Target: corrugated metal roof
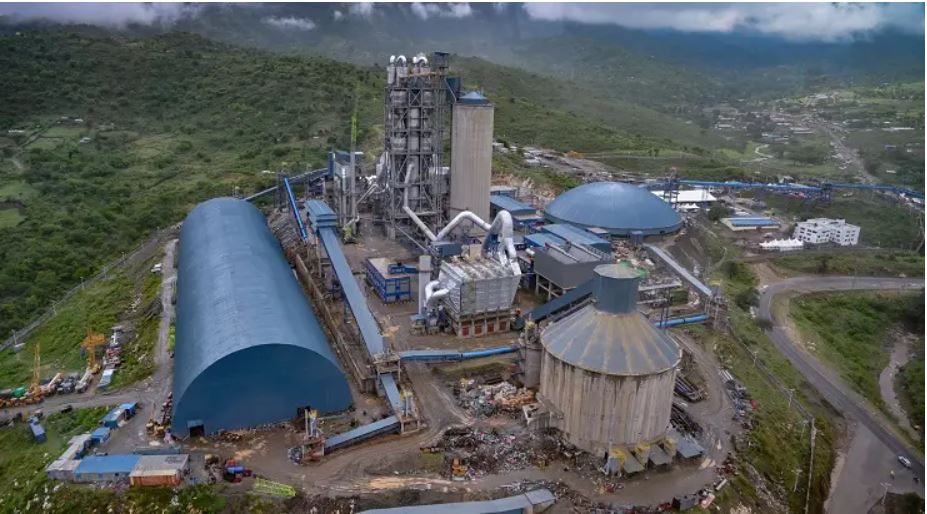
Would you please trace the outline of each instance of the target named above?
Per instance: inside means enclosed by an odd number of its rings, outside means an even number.
[[[540,232],[538,233],[531,234],[524,236],[524,240],[527,245],[531,247],[543,247],[550,244],[562,245],[566,241],[555,234]]]
[[[132,471],[139,460],[140,456],[132,454],[123,454],[119,455],[97,456],[89,456],[82,459],[75,472],[77,475],[86,474],[103,474],[122,473],[127,474]]]
[[[509,196],[501,195],[490,195],[490,204],[493,208],[508,211],[513,215],[530,214],[537,213],[535,208]]]
[[[173,454],[169,455],[141,455],[132,472],[132,476],[155,474],[152,472],[165,472],[169,473],[184,470],[188,465],[189,459],[189,455],[185,454]]]
[[[674,232],[682,226],[682,219],[668,204],[644,189],[630,184],[614,182],[597,182],[583,185],[569,190],[562,194],[547,206],[544,213],[550,220],[588,227],[599,227],[618,235],[629,235],[631,231],[639,230],[646,234],[656,234]]]
[[[173,386],[175,406],[172,427],[175,434],[188,434],[187,420],[202,419],[206,433],[273,422],[293,416],[298,407],[309,405],[323,412],[340,411],[350,406],[351,397],[347,382],[311,308],[260,211],[246,201],[230,198],[218,198],[199,204],[188,216],[181,231],[177,291],[177,331]]]
[[[624,314],[609,314],[597,310],[594,305],[587,305],[578,311],[547,327],[542,334],[541,339],[548,352],[562,361],[589,371],[618,375],[647,375],[671,369],[679,362],[681,355],[678,345],[659,332],[651,323],[638,313]]]
[[[633,269],[615,264],[597,266],[593,280],[593,303],[545,328],[541,335],[541,342],[551,355],[569,364],[589,371],[614,375],[633,376],[653,374],[674,368],[681,359],[681,350],[677,344],[657,329],[636,310],[637,286],[639,276]]]
[[[611,243],[605,239],[594,234],[586,230],[567,224],[548,224],[541,227],[541,231],[553,234],[573,244],[589,246],[601,251],[607,252],[611,252]]]
[[[727,219],[733,226],[777,226],[780,224],[773,219],[766,217],[732,217]]]

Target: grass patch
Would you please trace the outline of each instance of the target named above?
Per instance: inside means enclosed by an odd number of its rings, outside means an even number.
[[[19,512],[36,495],[41,493],[44,484],[49,482],[43,469],[66,448],[68,438],[96,427],[100,419],[107,411],[106,407],[86,409],[77,409],[65,414],[60,413],[50,415],[43,424],[46,431],[47,442],[40,444],[34,442],[26,424],[18,422],[12,426],[0,429],[0,474],[3,478],[4,487],[0,489],[0,509],[4,512]],[[40,511],[40,505],[33,505],[33,511]],[[87,510],[72,512],[93,512]]]
[[[923,296],[893,293],[845,292],[841,293],[819,293],[801,296],[792,300],[790,306],[790,315],[806,339],[813,343],[813,351],[837,370],[854,388],[875,405],[884,407],[877,378],[888,362],[888,354],[884,348],[887,332],[892,327],[903,323],[908,319],[910,307],[923,309]],[[923,374],[919,385],[923,390]],[[920,297],[920,306],[916,305]]]
[[[19,208],[12,208],[0,209],[0,229],[10,227],[14,227],[20,223],[25,217],[20,213]]]
[[[900,399],[912,425],[918,427],[923,440],[925,412],[925,364],[924,349],[922,345],[913,357],[901,370],[899,380],[901,392]]]
[[[0,387],[13,387],[25,384],[31,377],[32,373],[34,345],[40,344],[42,366],[41,371],[43,377],[50,377],[60,371],[76,371],[84,369],[84,358],[81,354],[80,344],[88,328],[104,334],[114,325],[125,307],[131,302],[132,286],[124,273],[120,272],[84,288],[62,305],[57,307],[57,314],[27,338],[25,350],[16,354],[11,349],[0,352]]]
[[[24,181],[13,180],[3,184],[0,188],[0,201],[19,201],[23,202],[28,200],[38,194],[38,191]]]
[[[809,274],[857,275],[862,276],[924,276],[925,261],[924,256],[914,252],[901,250],[877,250],[829,251],[823,250],[803,252],[799,254],[786,255],[772,259],[772,263],[779,271],[788,275]]]

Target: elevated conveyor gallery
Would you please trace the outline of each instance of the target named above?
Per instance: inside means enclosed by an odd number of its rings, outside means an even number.
[[[336,216],[326,203],[316,200],[310,200],[305,203],[312,230],[316,233],[329,258],[333,271],[341,284],[344,297],[355,319],[362,339],[372,360],[384,353],[385,349],[381,333],[343,252],[337,232]],[[326,442],[326,452],[357,443],[380,434],[394,432],[400,429],[400,420],[395,415],[333,437]],[[378,378],[392,410],[396,415],[400,412],[401,402],[400,393],[394,377],[389,373],[379,373]],[[303,223],[299,211],[294,209],[298,224]],[[295,206],[292,191],[288,189],[287,193]]]

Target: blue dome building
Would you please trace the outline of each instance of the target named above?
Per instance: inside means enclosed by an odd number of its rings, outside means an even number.
[[[353,403],[349,386],[323,331],[267,223],[260,211],[246,201],[230,198],[218,198],[199,204],[187,217],[181,230],[177,287],[176,347],[174,360],[172,433],[179,436],[197,435],[254,426],[294,418],[301,407],[312,407],[324,413],[345,410]]]
[[[630,184],[614,182],[596,182],[582,185],[564,192],[546,207],[545,216],[548,220],[558,223],[566,223],[584,228],[596,227],[604,229],[613,235],[626,237],[638,231],[644,236],[668,234],[678,231],[682,225],[682,220],[678,213],[668,204],[647,190]]]

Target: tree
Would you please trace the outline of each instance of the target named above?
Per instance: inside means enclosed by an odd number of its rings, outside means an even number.
[[[724,205],[719,203],[717,203],[710,208],[708,212],[708,216],[711,221],[716,222],[725,217],[729,216],[731,213],[731,209]]]

